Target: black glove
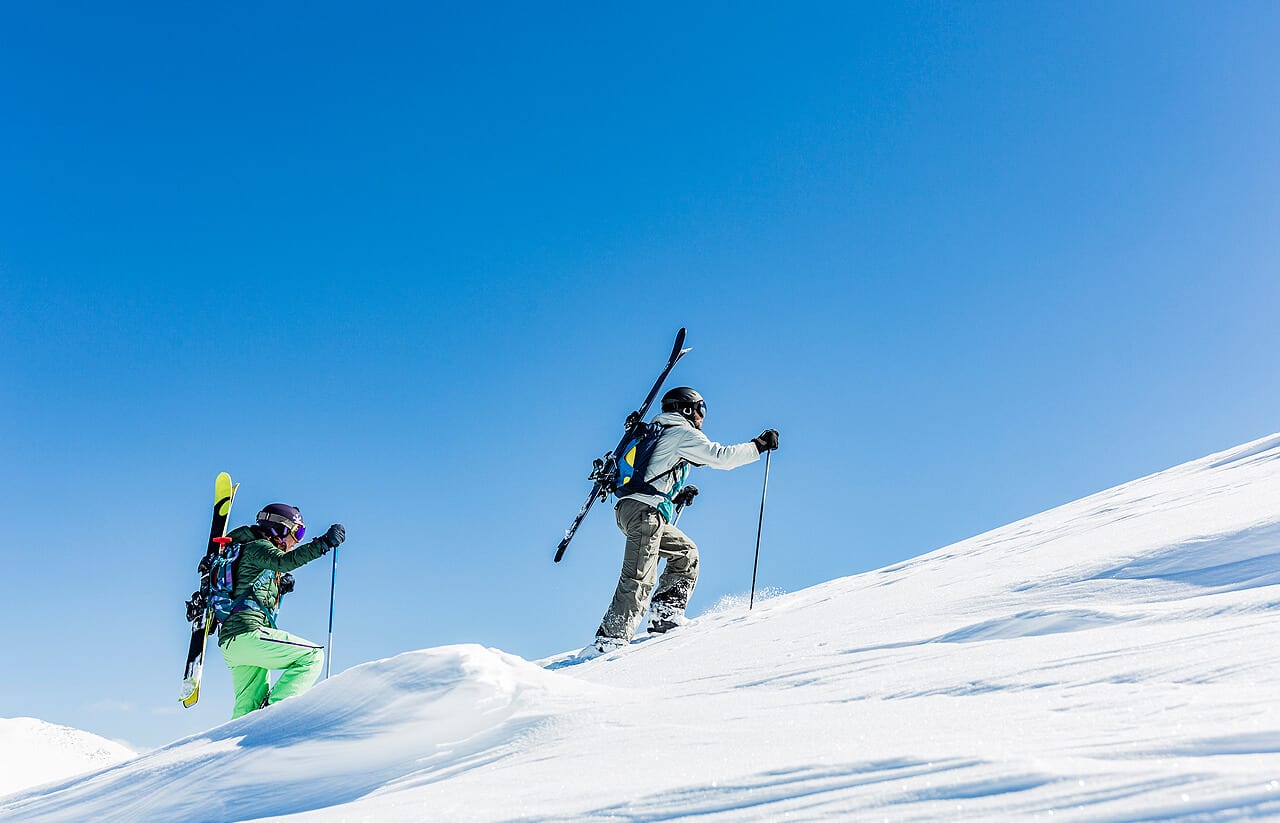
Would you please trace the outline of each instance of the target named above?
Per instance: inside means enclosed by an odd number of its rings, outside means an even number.
[[[768,429],[752,440],[756,446],[760,455],[767,451],[778,449],[779,443],[779,435],[777,431],[773,429]]]
[[[278,585],[279,594],[282,595],[287,594],[293,591],[295,587],[295,581],[293,576],[289,573],[284,573],[280,578]]]
[[[692,504],[699,491],[695,485],[687,485],[680,490],[672,499],[673,504],[680,506],[688,506]]]
[[[331,549],[335,549],[346,540],[345,528],[340,524],[333,524],[329,528],[318,540],[323,542]]]

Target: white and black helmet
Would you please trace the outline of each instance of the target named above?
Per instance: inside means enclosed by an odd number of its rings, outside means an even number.
[[[663,412],[677,412],[687,418],[692,418],[695,411],[701,416],[706,417],[706,404],[699,392],[689,387],[678,387],[670,390],[663,395],[661,408]]]

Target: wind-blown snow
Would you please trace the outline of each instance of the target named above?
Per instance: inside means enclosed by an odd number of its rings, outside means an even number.
[[[98,769],[134,757],[134,752],[123,745],[78,729],[53,724],[33,718],[0,718],[0,788],[0,796]]]
[[[1274,436],[1098,494],[892,567],[757,601],[754,611],[728,602],[670,635],[645,640],[609,657],[582,662],[562,656],[535,664],[477,645],[417,651],[351,669],[300,697],[91,775],[0,800],[0,814],[38,820],[224,820],[287,816],[310,820],[809,819],[1009,819],[1122,820],[1268,817],[1280,813],[1280,438]]]

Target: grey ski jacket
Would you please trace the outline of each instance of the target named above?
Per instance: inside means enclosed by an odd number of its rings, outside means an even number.
[[[684,472],[671,470],[682,460],[694,465],[727,470],[758,461],[761,457],[757,448],[752,441],[728,446],[715,443],[677,412],[665,412],[656,416],[653,421],[670,427],[660,437],[651,456],[644,479],[665,495],[670,495],[677,483],[683,479]],[[662,495],[634,494],[621,499],[640,501],[657,508],[670,501]]]

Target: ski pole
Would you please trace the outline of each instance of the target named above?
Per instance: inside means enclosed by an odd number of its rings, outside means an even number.
[[[333,551],[332,577],[331,580],[331,596],[328,635],[328,645],[326,659],[326,663],[325,680],[330,676],[331,669],[333,646],[333,625],[334,597],[336,586],[336,572],[338,553],[338,549],[336,546]]]
[[[749,605],[749,610],[753,609],[754,599],[754,595],[756,584],[762,527],[769,473],[771,450],[766,452],[766,467],[764,475],[762,494],[759,517],[757,537],[750,598]]]
[[[683,510],[685,507],[684,503],[676,506],[674,516],[671,523],[672,527],[677,525]]]

